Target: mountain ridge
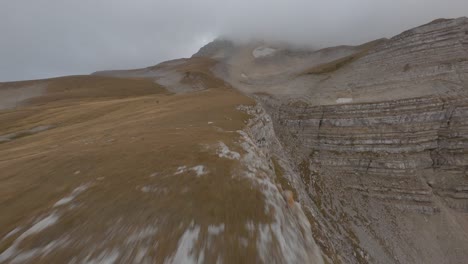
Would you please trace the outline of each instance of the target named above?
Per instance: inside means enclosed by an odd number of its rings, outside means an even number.
[[[140,69],[96,72],[87,76],[71,76],[35,81],[0,83],[0,107],[0,202],[2,213],[0,219],[0,262],[29,262],[44,263],[70,261],[71,255],[78,262],[235,263],[462,263],[468,258],[468,90],[468,17],[453,19],[440,19],[404,32],[389,39],[380,39],[356,46],[339,46],[316,50],[299,49],[259,42],[239,44],[220,39],[208,44],[190,58],[179,59]]]

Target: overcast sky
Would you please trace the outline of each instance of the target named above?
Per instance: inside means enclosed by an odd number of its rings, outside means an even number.
[[[285,41],[296,45],[320,47],[344,44],[356,44],[382,37],[390,37],[404,30],[429,22],[435,18],[468,16],[468,0],[279,0],[80,0],[0,0],[0,81],[31,79],[74,74],[87,74],[97,70],[134,68],[153,65],[165,60],[190,56],[202,46],[218,36],[223,36],[244,41],[253,37],[273,41]]]

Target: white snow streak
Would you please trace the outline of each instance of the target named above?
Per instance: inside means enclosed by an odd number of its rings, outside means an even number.
[[[239,160],[240,158],[240,154],[237,152],[232,151],[228,148],[226,144],[222,142],[219,142],[219,145],[217,153],[219,157],[224,158],[235,160]]]
[[[23,240],[29,236],[40,232],[44,230],[52,225],[56,223],[59,218],[59,214],[53,213],[43,218],[37,222],[17,238],[10,247],[0,254],[0,262],[4,262],[18,254],[18,246]],[[23,259],[34,256],[36,251],[32,250],[31,251],[23,253],[23,255],[18,255],[18,258]]]
[[[72,193],[68,196],[61,199],[54,204],[54,208],[55,207],[67,204],[73,200],[81,193],[86,190],[87,190],[88,186],[89,185],[81,185],[72,191]]]
[[[196,226],[192,223],[191,227],[184,232],[178,243],[178,247],[176,252],[175,252],[174,256],[164,262],[166,264],[178,264],[182,263],[187,264],[203,263],[204,256],[202,254],[197,258],[194,253],[194,247],[197,240],[199,236],[200,228],[199,226]]]

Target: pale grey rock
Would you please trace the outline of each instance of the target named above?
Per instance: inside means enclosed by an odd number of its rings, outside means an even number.
[[[254,47],[237,48],[228,59],[224,58],[213,71],[236,88],[256,98],[263,109],[252,113],[256,121],[251,127],[257,145],[272,157],[278,160],[285,173],[290,185],[294,187],[309,217],[315,240],[331,263],[465,263],[468,258],[468,93],[468,18],[459,19],[437,20],[381,42],[335,69],[317,74],[304,74],[308,69],[358,54],[360,47],[339,47],[320,52],[312,50],[291,60],[283,50],[260,62],[252,59],[251,52]],[[266,115],[271,122],[263,121],[258,115]]]

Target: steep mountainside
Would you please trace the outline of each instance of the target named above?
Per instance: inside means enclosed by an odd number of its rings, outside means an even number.
[[[366,263],[467,263],[468,250],[468,18],[437,20],[388,39],[381,39],[358,46],[338,46],[319,50],[294,48],[260,42],[242,44],[220,39],[205,46],[191,58],[170,61],[142,69],[97,72],[88,76],[73,76],[44,80],[0,84],[0,263]]]
[[[277,177],[268,155],[254,144],[247,121],[254,116],[247,113],[255,105],[253,100],[237,91],[209,72],[215,62],[204,57],[165,63],[147,69],[130,71],[137,75],[143,72],[156,72],[157,77],[109,77],[123,72],[86,76],[74,76],[45,80],[1,84],[0,92],[7,103],[0,112],[0,263],[264,263],[323,263],[321,252],[314,240],[310,226],[300,204],[277,183]],[[31,88],[40,90],[27,98],[19,96]],[[165,88],[158,82],[169,80]]]
[[[298,77],[304,81],[291,80],[285,81],[287,89],[294,89],[298,85],[305,85],[303,93],[293,99],[283,96],[261,95],[257,96],[272,117],[276,132],[289,154],[300,177],[297,188],[305,188],[304,200],[309,200],[311,210],[320,215],[315,235],[323,239],[322,246],[332,259],[339,255],[345,263],[361,262],[382,263],[464,263],[468,256],[468,63],[468,18],[441,20],[403,33],[369,50],[366,55],[331,72]]]
[[[271,117],[275,132],[283,147],[293,171],[288,179],[302,195],[300,199],[312,216],[310,220],[323,251],[333,262],[408,263],[464,263],[468,256],[468,81],[468,18],[450,20],[439,20],[405,32],[388,40],[380,40],[356,47],[337,47],[319,51],[311,51],[294,62],[295,67],[278,63],[292,61],[281,49],[262,58],[254,57],[255,45],[240,47],[215,68],[215,72],[234,86],[256,98]]]

